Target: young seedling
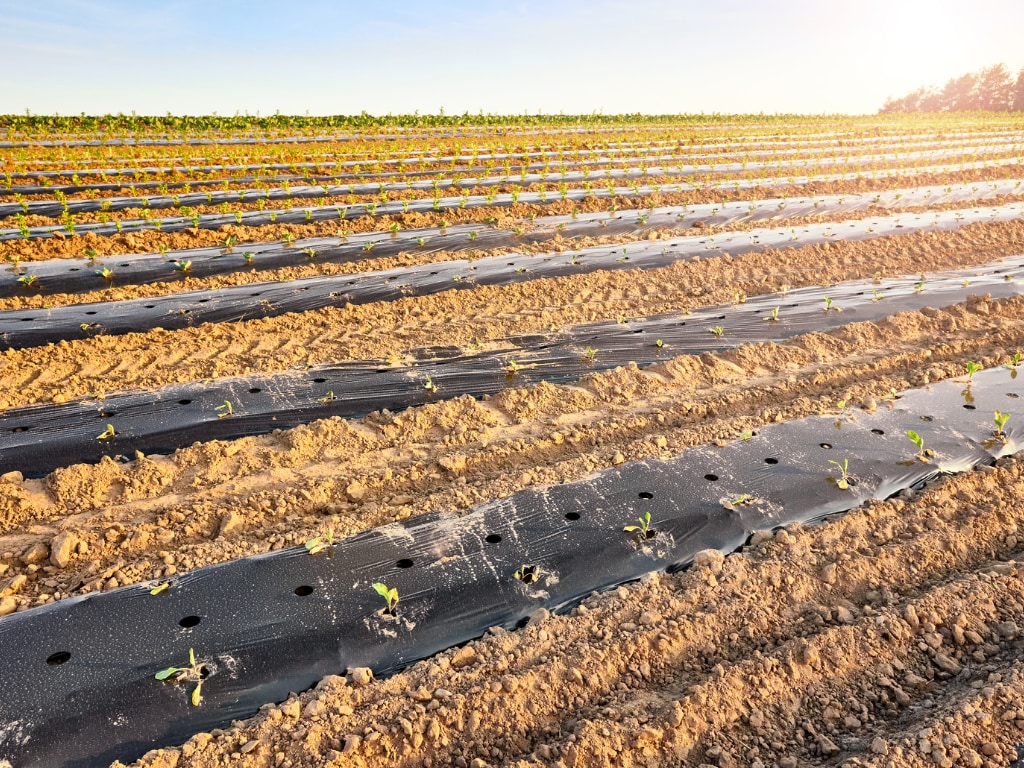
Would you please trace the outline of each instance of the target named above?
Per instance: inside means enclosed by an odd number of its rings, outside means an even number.
[[[171,582],[162,582],[149,590],[149,595],[156,596],[165,593],[169,588]]]
[[[836,466],[841,473],[841,477],[837,478],[831,478],[840,490],[846,490],[850,487],[853,477],[848,471],[848,459],[844,459],[841,463],[834,460],[829,460],[829,463]]]
[[[995,414],[994,421],[996,429],[995,432],[995,437],[1005,438],[1004,428],[1007,422],[1010,417],[1010,413],[1004,413],[996,409]]]
[[[597,350],[589,346],[585,349],[583,358],[588,362],[593,363],[596,357]]]
[[[396,607],[399,601],[399,595],[396,588],[388,588],[384,583],[377,582],[372,585],[373,589],[386,601],[386,607],[381,611],[382,615],[394,617]]]
[[[638,518],[638,525],[628,525],[623,528],[623,532],[636,533],[638,538],[643,539],[649,539],[654,537],[655,532],[650,526],[651,515],[648,510],[642,517]]]
[[[826,312],[831,311],[843,311],[839,307],[834,305],[833,300],[829,297],[824,297],[825,310]]]
[[[96,271],[95,274],[102,277],[108,284],[112,282],[113,276],[113,272],[109,267],[104,267],[101,269]]]
[[[96,440],[108,440],[114,438],[117,434],[112,424],[107,423],[105,430],[97,436]]]
[[[304,250],[308,258],[312,260],[316,257],[316,252],[314,248],[311,247]]]
[[[719,325],[708,329],[710,333],[715,335],[720,338],[724,335],[724,327]]]
[[[778,307],[773,308],[768,318],[765,318],[765,321],[772,322],[778,322],[778,318],[780,307],[776,306]]]
[[[187,682],[195,682],[195,687],[192,692],[190,699],[193,706],[199,706],[202,700],[201,689],[205,674],[202,665],[196,662],[194,650],[189,648],[189,667],[169,667],[156,673],[155,678],[160,681],[165,681],[174,683]]]
[[[659,339],[656,340],[655,344],[656,348],[660,349],[663,348],[664,344],[663,340],[659,338]]]
[[[31,288],[38,286],[38,277],[32,273],[28,275],[23,275],[17,278],[17,282],[21,283],[27,287]]]
[[[328,554],[328,558],[333,558],[334,533],[333,528],[328,528],[323,535],[319,535],[305,542],[304,546],[310,555],[315,555],[326,550]]]
[[[924,448],[923,439],[918,433],[912,430],[906,432],[907,437],[914,443],[918,450],[918,454],[917,458],[921,461],[926,463],[930,457],[934,456],[934,450]]]
[[[183,275],[189,273],[191,269],[192,265],[191,260],[178,260],[173,262],[172,262],[176,269],[180,271]]]
[[[978,371],[982,370],[983,366],[979,364],[972,361],[970,361],[966,364],[966,368],[968,377],[968,381],[973,381],[973,375]]]
[[[756,503],[761,500],[752,495],[744,493],[732,498],[724,498],[720,499],[720,502],[724,508],[730,511],[742,506],[748,506]]]
[[[521,581],[525,584],[532,584],[537,582],[540,572],[536,565],[526,565],[524,564],[513,573],[513,577]]]
[[[1020,367],[1021,363],[1024,362],[1024,356],[1019,352],[1015,352],[1011,357],[1009,363],[1004,367],[1006,367],[1012,370],[1015,370]]]
[[[425,390],[431,393],[436,393],[438,389],[437,385],[433,381],[431,375],[426,375],[424,386]]]
[[[254,253],[246,251],[242,253],[243,258],[248,265],[252,265],[254,257]]]
[[[233,408],[232,404],[229,400],[225,400],[221,406],[218,406],[214,409],[219,412],[218,414],[218,418],[225,418],[233,415]]]
[[[518,371],[518,364],[516,360],[512,357],[506,365],[504,369],[507,376],[510,378],[514,377]]]
[[[332,389],[324,396],[318,399],[318,402],[323,403],[328,403],[332,402],[336,399]]]

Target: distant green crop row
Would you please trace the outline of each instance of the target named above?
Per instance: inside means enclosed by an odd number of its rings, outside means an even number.
[[[823,115],[817,116],[782,114],[767,115],[695,114],[660,115],[628,114],[530,114],[507,115],[476,113],[426,115],[422,114],[374,115],[364,112],[357,115],[336,115],[322,116],[277,114],[265,116],[243,115],[223,116],[213,115],[197,116],[116,114],[98,116],[81,114],[76,116],[46,115],[0,115],[0,132],[36,133],[41,132],[77,132],[154,131],[177,132],[271,130],[426,128],[461,128],[570,126],[687,125],[734,123],[832,125],[838,116],[850,123],[869,122],[873,124],[890,121],[878,116],[860,117]],[[998,122],[997,115],[975,114],[970,122]],[[952,115],[942,115],[941,122],[948,122]]]

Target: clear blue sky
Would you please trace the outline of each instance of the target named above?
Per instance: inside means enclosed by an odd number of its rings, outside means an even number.
[[[1003,61],[1016,73],[1024,63],[1024,0],[523,0],[359,0],[273,0],[0,0],[0,32],[6,75],[0,93],[0,113],[189,113],[305,113],[470,112],[734,112],[873,113],[888,97]]]

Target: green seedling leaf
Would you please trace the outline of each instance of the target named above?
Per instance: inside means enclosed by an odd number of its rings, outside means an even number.
[[[1005,425],[1010,417],[1010,413],[1004,413],[996,409],[995,414],[994,421],[996,428],[996,435],[1003,435]]]
[[[97,436],[96,440],[107,440],[111,439],[116,436],[117,433],[112,425],[108,423],[105,430]]]
[[[625,532],[638,532],[642,537],[649,538],[650,536],[650,525],[651,515],[649,511],[644,513],[643,517],[638,518],[639,525],[633,525],[625,526],[623,530]]]
[[[972,361],[970,361],[966,364],[966,368],[969,380],[973,380],[973,375],[979,371],[982,370],[983,366],[979,364]]]
[[[398,592],[396,588],[390,588],[380,582],[372,584],[373,589],[386,601],[387,607],[387,612],[393,614],[399,600]]]
[[[829,460],[829,463],[837,467],[841,473],[841,477],[838,478],[834,478],[836,485],[840,490],[847,490],[850,486],[850,482],[852,478],[848,471],[848,459],[844,459],[841,463],[834,460]]]
[[[154,596],[159,595],[165,592],[169,589],[170,582],[164,582],[152,588],[149,592],[149,594]]]

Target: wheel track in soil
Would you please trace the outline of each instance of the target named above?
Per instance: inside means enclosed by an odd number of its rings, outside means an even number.
[[[233,375],[253,368],[272,373],[320,363],[369,358],[401,360],[410,348],[429,346],[465,347],[498,343],[509,335],[550,332],[552,327],[604,319],[641,316],[729,303],[735,291],[747,296],[882,274],[915,274],[990,262],[999,257],[1024,253],[1024,221],[993,224],[972,224],[950,233],[921,233],[854,242],[837,242],[801,248],[680,262],[656,270],[599,272],[578,276],[540,279],[502,287],[479,286],[473,289],[342,308],[331,308],[250,321],[212,324],[170,332],[160,331],[68,341],[42,347],[6,351],[0,359],[0,407],[66,400],[109,391],[109,382],[98,372],[157,349],[173,356],[174,366],[133,367],[117,380],[117,389],[159,386]],[[254,339],[279,336],[286,340],[285,348],[251,347]],[[582,298],[596,295],[612,296],[598,308]],[[231,348],[246,350],[243,355],[228,355]],[[29,371],[38,372],[28,385]],[[497,306],[503,311],[489,316]]]
[[[1021,554],[1020,542],[1009,532],[1024,523],[1022,464],[1005,458],[999,466],[940,480],[921,493],[869,505],[811,529],[793,525],[725,559],[706,557],[694,568],[671,576],[661,575],[588,599],[569,616],[536,615],[523,632],[499,632],[416,664],[404,672],[364,688],[331,676],[293,702],[266,706],[255,719],[191,739],[181,750],[157,751],[135,765],[160,766],[174,752],[181,768],[207,766],[230,755],[237,765],[458,765],[484,759],[488,765],[630,766],[765,763],[797,758],[803,765],[827,765],[858,756],[887,764],[874,750],[886,750],[901,765],[919,752],[918,737],[924,727],[948,737],[947,721],[929,710],[996,710],[980,731],[963,729],[957,748],[966,765],[1003,765],[1020,735],[1016,712],[1024,719],[1024,684],[1012,677],[1022,645],[1018,622],[1024,621],[1024,566],[1007,559]],[[976,682],[992,687],[978,701]],[[986,742],[996,748],[982,762]]]

